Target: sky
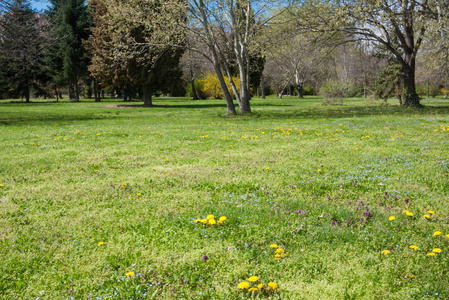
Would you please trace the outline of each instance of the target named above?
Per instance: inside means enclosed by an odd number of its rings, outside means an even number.
[[[38,11],[42,11],[46,9],[49,3],[47,0],[30,0],[30,1],[32,8]]]

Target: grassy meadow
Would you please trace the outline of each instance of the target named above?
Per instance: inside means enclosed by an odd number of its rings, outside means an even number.
[[[126,103],[113,101],[70,103],[36,102],[29,104],[0,100],[0,299],[9,299],[294,299],[448,299],[449,293],[449,99],[423,99],[424,109],[403,109],[392,102],[388,105],[360,98],[346,100],[343,106],[323,106],[321,98],[309,97],[301,100],[295,98],[252,100],[253,113],[249,115],[225,116],[225,102],[218,100],[196,101],[174,98],[156,98],[154,108],[116,108]]]

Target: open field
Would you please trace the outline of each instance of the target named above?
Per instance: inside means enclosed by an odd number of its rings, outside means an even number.
[[[118,102],[46,103],[42,102],[26,104],[0,100],[0,299],[242,299],[254,297],[277,299],[394,299],[449,298],[449,99],[423,100],[424,109],[406,109],[362,99],[349,99],[341,107],[321,106],[322,99],[311,97],[302,100],[286,99],[252,100],[254,114],[226,117],[224,100],[190,101],[178,99],[156,99],[154,108],[113,108]],[[251,276],[258,276],[258,281],[248,283],[253,287],[263,282],[265,287],[255,293],[237,287]],[[205,225],[194,220],[205,219],[210,214],[227,217],[223,224]],[[276,243],[285,255],[275,259],[276,249],[269,247]],[[279,287],[268,290],[268,282],[275,282]]]

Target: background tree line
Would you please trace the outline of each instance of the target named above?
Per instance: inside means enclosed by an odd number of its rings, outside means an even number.
[[[445,0],[355,1],[323,1],[311,0],[288,3],[274,0],[167,0],[90,0],[50,0],[47,10],[42,13],[34,12],[28,0],[0,0],[0,98],[22,98],[29,102],[31,96],[60,98],[63,90],[74,101],[79,101],[80,93],[99,102],[103,92],[108,91],[127,100],[140,97],[145,106],[152,106],[152,94],[183,96],[187,93],[195,99],[212,97],[225,99],[228,113],[236,113],[235,99],[241,113],[251,112],[250,98],[274,93],[279,97],[286,95],[320,94],[331,104],[339,104],[344,97],[360,96],[380,98],[397,97],[402,106],[420,106],[420,97],[447,92],[449,73],[449,9]]]

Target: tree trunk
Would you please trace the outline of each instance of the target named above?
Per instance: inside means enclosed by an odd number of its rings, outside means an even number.
[[[30,92],[28,88],[28,86],[25,91],[25,95],[26,103],[30,103]]]
[[[415,78],[415,73],[414,62],[412,66],[403,67],[403,81],[405,93],[404,101],[403,101],[402,105],[406,107],[421,107],[419,95],[416,93]]]
[[[298,98],[302,98],[301,99],[304,97],[304,89],[302,85],[297,85],[298,94]]]
[[[240,107],[239,112],[243,114],[252,112],[251,111],[250,102],[250,97],[248,88],[247,75],[241,67],[239,64],[240,74]],[[246,65],[242,63],[242,67],[246,67]]]
[[[198,94],[197,94],[195,86],[195,78],[193,72],[193,71],[190,67],[190,72],[191,82],[192,92],[193,100],[199,100]]]
[[[429,82],[427,82],[427,98],[429,98]]]
[[[94,94],[95,102],[99,102],[101,101],[100,98],[98,87],[98,83],[96,79],[94,79]]]
[[[79,102],[79,93],[78,86],[76,83],[74,86],[74,98],[75,102]]]
[[[55,84],[54,89],[55,89],[56,101],[59,102],[59,97],[57,89],[57,87]]]
[[[143,98],[144,106],[147,107],[151,107],[153,106],[152,101],[152,94],[151,87],[149,84],[145,84],[142,88],[143,92]]]
[[[261,89],[262,99],[265,99],[265,86],[263,73],[262,72],[260,85]]]

